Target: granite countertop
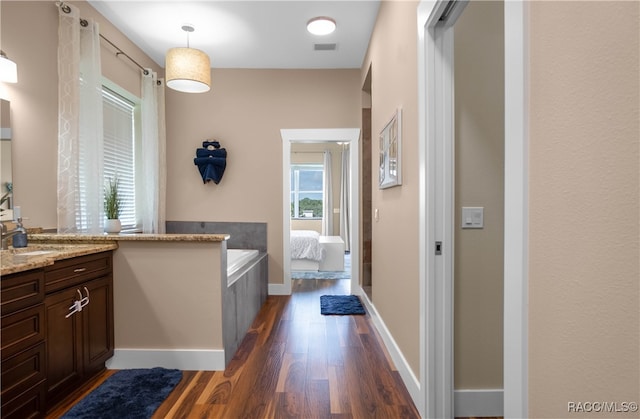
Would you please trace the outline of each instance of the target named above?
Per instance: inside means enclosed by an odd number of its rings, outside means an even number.
[[[161,241],[184,242],[220,242],[228,240],[230,236],[227,234],[154,234],[132,233],[108,234],[99,234],[95,235],[83,234],[69,234],[44,233],[40,234],[29,234],[29,242],[44,242],[67,243],[95,243],[125,241]]]
[[[28,234],[29,244],[26,248],[4,250],[0,251],[1,260],[0,269],[0,276],[39,268],[51,265],[56,261],[106,251],[118,249],[117,241],[151,241],[174,242],[220,242],[228,240],[230,236],[225,234],[110,234],[89,235],[85,234],[72,234],[38,233],[39,234]]]
[[[61,244],[36,244],[30,243],[27,247],[15,249],[11,247],[7,250],[0,250],[0,276],[36,269],[51,265],[57,261],[106,251],[114,250],[118,248],[117,242],[105,243]]]

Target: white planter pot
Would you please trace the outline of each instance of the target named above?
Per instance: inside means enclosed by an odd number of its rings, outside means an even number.
[[[104,230],[105,232],[111,234],[116,234],[120,232],[121,230],[121,223],[119,219],[108,219],[105,221]]]

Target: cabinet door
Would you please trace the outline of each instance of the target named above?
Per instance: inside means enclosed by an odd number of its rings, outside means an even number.
[[[75,287],[46,296],[45,301],[46,347],[47,404],[50,406],[66,395],[68,391],[81,382],[83,369],[82,362],[81,329],[82,323],[77,313],[67,318],[69,308],[79,296]]]
[[[84,295],[88,290],[90,300],[81,313],[83,321],[84,373],[90,375],[103,369],[105,361],[113,356],[114,344],[113,309],[113,283],[111,275],[85,283],[81,285],[81,291]]]

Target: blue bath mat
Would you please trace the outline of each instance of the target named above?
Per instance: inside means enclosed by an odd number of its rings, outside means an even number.
[[[151,369],[139,369],[121,370],[112,375],[103,383],[81,400],[64,415],[62,419],[111,419],[115,418],[122,419],[129,418],[133,419],[150,418],[182,378],[182,372],[178,370],[170,370],[162,368],[153,368]]]
[[[357,296],[353,295],[324,295],[320,297],[321,309],[321,315],[362,315],[366,314],[364,307]]]

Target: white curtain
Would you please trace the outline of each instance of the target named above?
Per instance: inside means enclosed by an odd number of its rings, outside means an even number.
[[[350,251],[350,225],[349,221],[350,207],[349,203],[350,191],[349,183],[350,181],[350,151],[348,145],[344,145],[341,154],[341,178],[340,185],[341,183],[340,200],[340,235],[345,244],[345,251]]]
[[[331,175],[332,169],[331,151],[324,151],[323,155],[324,159],[323,168],[323,205],[322,228],[322,235],[331,236],[333,235],[333,210],[332,187],[332,179]]]
[[[140,210],[141,208],[142,229],[144,233],[164,233],[166,220],[165,213],[166,191],[166,149],[165,116],[164,81],[157,78],[157,74],[147,69],[149,75],[142,75],[142,92],[141,113],[142,135],[142,163],[143,183]]]
[[[103,202],[104,186],[102,176],[103,159],[102,86],[99,28],[97,23],[90,20],[84,20],[86,27],[80,24],[79,10],[73,5],[65,4],[68,8],[59,8],[58,57],[58,90],[59,94],[58,109],[58,170],[57,207],[58,215],[57,226],[58,232],[79,232],[98,233],[102,231],[103,219]]]

